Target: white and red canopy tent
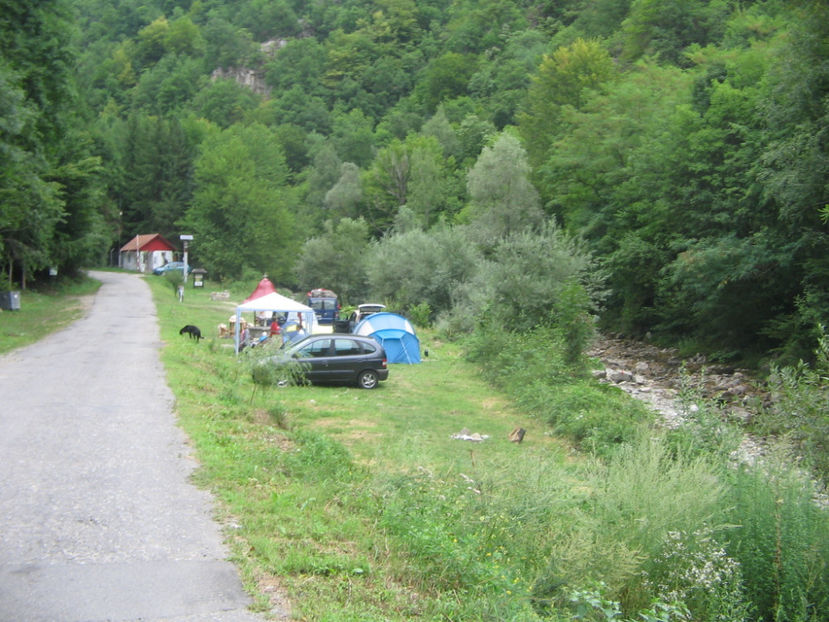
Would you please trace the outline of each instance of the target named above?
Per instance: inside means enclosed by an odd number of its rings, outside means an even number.
[[[274,292],[243,303],[236,307],[235,336],[235,352],[239,353],[241,316],[242,312],[255,312],[266,311],[298,315],[301,319],[309,334],[315,323],[315,314],[313,309],[301,303]]]
[[[278,293],[272,282],[268,278],[267,276],[264,276],[257,285],[257,286],[250,296],[244,300],[243,304],[272,293]]]

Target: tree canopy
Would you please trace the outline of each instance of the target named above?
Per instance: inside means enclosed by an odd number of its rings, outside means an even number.
[[[74,38],[75,29],[69,1],[59,0],[32,4],[3,0],[0,4],[0,163],[0,265],[5,276],[2,287],[7,288],[18,282],[24,285],[41,271],[51,268],[72,272],[95,255],[93,239],[100,245],[101,223],[110,215],[94,185],[100,159],[92,152],[88,133],[77,113],[80,106],[73,80]]]
[[[650,1],[485,2],[392,0],[304,3],[256,0],[144,1],[52,0],[36,3],[0,2],[0,259],[7,284],[23,283],[55,265],[69,271],[105,256],[136,232],[157,232],[174,239],[183,226],[199,230],[191,255],[217,277],[267,271],[298,287],[301,275],[313,272],[301,248],[338,232],[340,221],[363,222],[377,251],[403,235],[451,244],[460,239],[488,258],[516,235],[541,235],[550,225],[583,244],[609,286],[600,315],[604,327],[633,335],[650,332],[667,340],[689,339],[726,360],[752,349],[791,357],[808,356],[829,312],[827,115],[829,11],[825,2]],[[362,264],[366,256],[347,254],[367,297],[385,281]],[[415,288],[435,310],[446,306],[445,288]],[[347,270],[316,286],[352,289]]]

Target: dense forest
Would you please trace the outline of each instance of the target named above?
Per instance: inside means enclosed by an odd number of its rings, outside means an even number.
[[[355,304],[371,296],[438,322],[448,330],[463,330],[484,316],[522,328],[545,322],[551,311],[583,304],[610,330],[688,343],[727,361],[757,354],[808,359],[829,317],[829,7],[823,1],[742,0],[168,0],[0,0],[0,263],[4,287],[28,287],[56,267],[61,275],[108,261],[136,233],[193,234],[192,259],[217,279],[247,278],[266,272],[283,288],[330,287]]]

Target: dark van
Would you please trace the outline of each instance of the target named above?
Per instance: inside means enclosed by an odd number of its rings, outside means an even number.
[[[333,291],[326,289],[319,288],[310,290],[306,295],[306,305],[313,309],[318,323],[322,325],[327,324],[333,324],[339,317],[340,306],[338,302],[338,297]]]

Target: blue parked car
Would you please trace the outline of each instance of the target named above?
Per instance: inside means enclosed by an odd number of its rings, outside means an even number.
[[[337,296],[333,291],[322,288],[317,288],[309,291],[306,295],[306,305],[313,309],[318,323],[322,325],[329,324],[334,324],[339,318],[339,313],[340,307]]]
[[[158,267],[153,270],[153,274],[157,275],[161,275],[167,272],[174,271],[182,271],[184,267],[184,263],[180,261],[174,261]],[[188,265],[188,275],[192,269],[192,267]]]

